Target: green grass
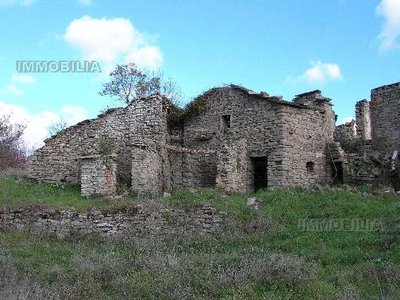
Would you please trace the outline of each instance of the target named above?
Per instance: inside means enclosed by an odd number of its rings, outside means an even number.
[[[5,204],[9,207],[14,207],[24,203],[37,203],[46,204],[58,208],[72,207],[79,211],[87,210],[92,207],[112,207],[116,205],[121,205],[121,203],[129,203],[137,201],[132,195],[119,200],[118,202],[102,197],[96,197],[82,198],[80,194],[80,190],[78,185],[61,185],[45,183],[43,184],[37,184],[26,179],[13,176],[8,176],[6,186],[7,196],[5,201],[3,194],[4,187],[2,182],[0,182],[0,207]]]
[[[218,210],[227,212],[241,219],[247,219],[252,218],[255,214],[255,209],[245,206],[246,200],[249,196],[244,194],[238,193],[229,195],[224,195],[223,191],[218,189],[204,188],[196,192],[182,191],[177,192],[171,197],[163,198],[159,198],[158,201],[175,208],[179,208],[187,210],[201,207],[205,205],[209,205]]]
[[[297,188],[278,190],[262,190],[253,195],[234,194],[226,195],[217,189],[204,189],[196,193],[180,192],[157,201],[176,208],[191,209],[208,204],[229,214],[226,231],[212,236],[184,235],[167,237],[163,240],[141,239],[131,243],[89,238],[71,237],[61,240],[48,236],[35,236],[11,230],[0,232],[0,272],[5,275],[0,278],[0,291],[5,291],[10,299],[21,293],[31,293],[33,299],[43,299],[58,296],[62,299],[400,299],[400,197],[380,194],[363,187],[349,192],[339,189],[308,190]],[[24,190],[13,194],[15,204],[26,201],[34,203],[36,195],[41,195],[41,201],[46,204],[75,206],[84,209],[102,202],[104,207],[116,204],[103,199],[81,199],[77,188],[69,187],[39,186],[24,182]],[[340,230],[306,231],[299,227],[299,219],[342,219],[377,220],[380,224],[372,231],[352,231]],[[259,199],[259,210],[246,206],[246,201],[249,196]],[[8,185],[21,186],[14,177]],[[374,193],[375,197],[364,197],[362,193]]]

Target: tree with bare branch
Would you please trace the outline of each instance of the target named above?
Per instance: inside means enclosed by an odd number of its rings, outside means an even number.
[[[54,136],[55,135],[61,131],[66,129],[67,127],[68,129],[68,124],[65,120],[61,118],[59,121],[53,123],[47,127],[48,135],[50,137]]]
[[[2,178],[2,194],[3,203],[4,229],[5,227],[5,222],[7,198],[7,171],[11,168],[19,168],[25,161],[25,156],[22,150],[23,148],[22,135],[24,130],[26,126],[21,124],[11,124],[9,115],[4,115],[0,117],[0,174]]]
[[[102,91],[98,93],[103,96],[107,95],[117,97],[117,100],[121,101],[127,105],[128,105],[137,99],[148,96],[152,94],[158,93],[165,96],[173,102],[179,102],[182,95],[181,91],[177,83],[170,78],[165,79],[162,72],[151,73],[140,70],[134,63],[128,63],[130,64],[119,65],[110,73],[111,81],[104,84]]]

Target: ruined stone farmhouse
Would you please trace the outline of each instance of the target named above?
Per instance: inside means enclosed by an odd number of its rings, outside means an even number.
[[[356,104],[356,121],[335,128],[335,117],[330,99],[323,96],[318,90],[298,95],[291,101],[285,101],[279,96],[271,96],[264,92],[258,93],[236,85],[214,88],[197,97],[190,105],[194,108],[183,120],[175,123],[172,117],[175,108],[164,96],[154,95],[137,100],[127,107],[111,109],[94,119],[81,122],[46,140],[44,146],[36,151],[29,160],[29,177],[44,182],[81,184],[82,196],[97,194],[113,194],[121,186],[127,186],[136,192],[158,194],[184,189],[207,187],[218,187],[228,191],[252,192],[265,187],[276,188],[299,185],[303,186],[338,178],[342,181],[350,183],[354,181],[371,180],[370,174],[357,174],[349,166],[354,162],[352,156],[345,153],[337,141],[350,140],[363,141],[363,148],[372,148],[373,140],[387,152],[399,146],[400,83],[371,90],[371,102],[364,100]]]
[[[334,165],[338,171],[343,182],[351,184],[360,184],[373,183],[382,179],[387,179],[389,170],[388,161],[393,151],[400,149],[400,83],[396,83],[379,87],[371,90],[371,101],[364,99],[356,103],[355,108],[355,120],[342,125],[337,126],[334,136],[336,143],[330,146],[332,153]]]
[[[187,117],[179,124],[168,122],[172,107],[167,98],[156,95],[134,101],[129,107],[112,109],[92,120],[84,121],[61,132],[46,141],[44,146],[36,151],[29,160],[29,176],[41,182],[68,183],[77,183],[82,186],[82,195],[114,193],[119,184],[128,184],[133,191],[160,193],[183,189],[206,187],[219,187],[228,191],[250,192],[266,187],[281,187],[310,184],[331,178],[331,166],[326,144],[333,142],[334,116],[330,99],[323,97],[319,90],[299,95],[291,102],[285,101],[278,96],[270,96],[266,93],[257,93],[236,85],[210,89],[195,100],[197,112]]]

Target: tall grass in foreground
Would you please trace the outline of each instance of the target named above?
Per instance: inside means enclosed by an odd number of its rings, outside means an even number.
[[[226,195],[216,189],[204,189],[195,193],[181,192],[169,197],[154,200],[169,206],[184,209],[191,209],[206,204],[227,212],[229,216],[223,232],[211,236],[189,235],[167,236],[163,240],[141,239],[132,238],[125,242],[100,239],[94,236],[84,239],[72,236],[61,241],[51,236],[34,236],[13,230],[0,232],[0,291],[0,299],[272,299],[400,299],[400,197],[380,194],[372,196],[373,192],[365,188],[351,191],[340,189],[304,189],[292,188],[277,191],[263,190],[253,195],[259,201],[259,210],[246,206],[247,195],[240,194]],[[87,208],[99,201],[105,206],[117,204],[101,199],[79,199],[79,191],[45,187],[23,182],[26,186],[23,192],[14,194],[14,204],[20,203],[21,198],[35,200],[27,194],[43,194],[42,201],[56,206],[65,204],[56,197],[70,195],[69,205],[80,205]],[[299,227],[299,219],[345,219],[378,220],[381,226],[375,230],[348,231],[342,230],[306,231]],[[125,201],[123,205],[147,200],[132,198]]]
[[[273,245],[269,245],[269,238],[256,235],[244,235],[232,232],[213,237],[187,236],[171,237],[162,241],[140,240],[130,243],[103,241],[96,238],[82,240],[71,238],[64,240],[57,240],[51,237],[32,236],[19,232],[1,232],[0,269],[3,275],[0,280],[0,299],[214,299],[397,299],[400,294],[398,283],[400,276],[400,267],[387,257],[380,260],[371,252],[372,257],[361,255],[356,259],[333,261],[316,246],[315,253],[318,257],[311,258],[287,251],[283,251]],[[351,252],[350,247],[344,247],[343,251]]]

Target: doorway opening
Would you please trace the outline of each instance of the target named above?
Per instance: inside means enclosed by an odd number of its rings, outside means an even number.
[[[342,184],[344,183],[343,172],[343,167],[342,162],[333,162],[332,167],[332,175],[333,183],[336,184]]]
[[[261,189],[269,187],[268,186],[268,170],[267,157],[253,157],[252,159],[254,174],[254,188],[255,192]]]

